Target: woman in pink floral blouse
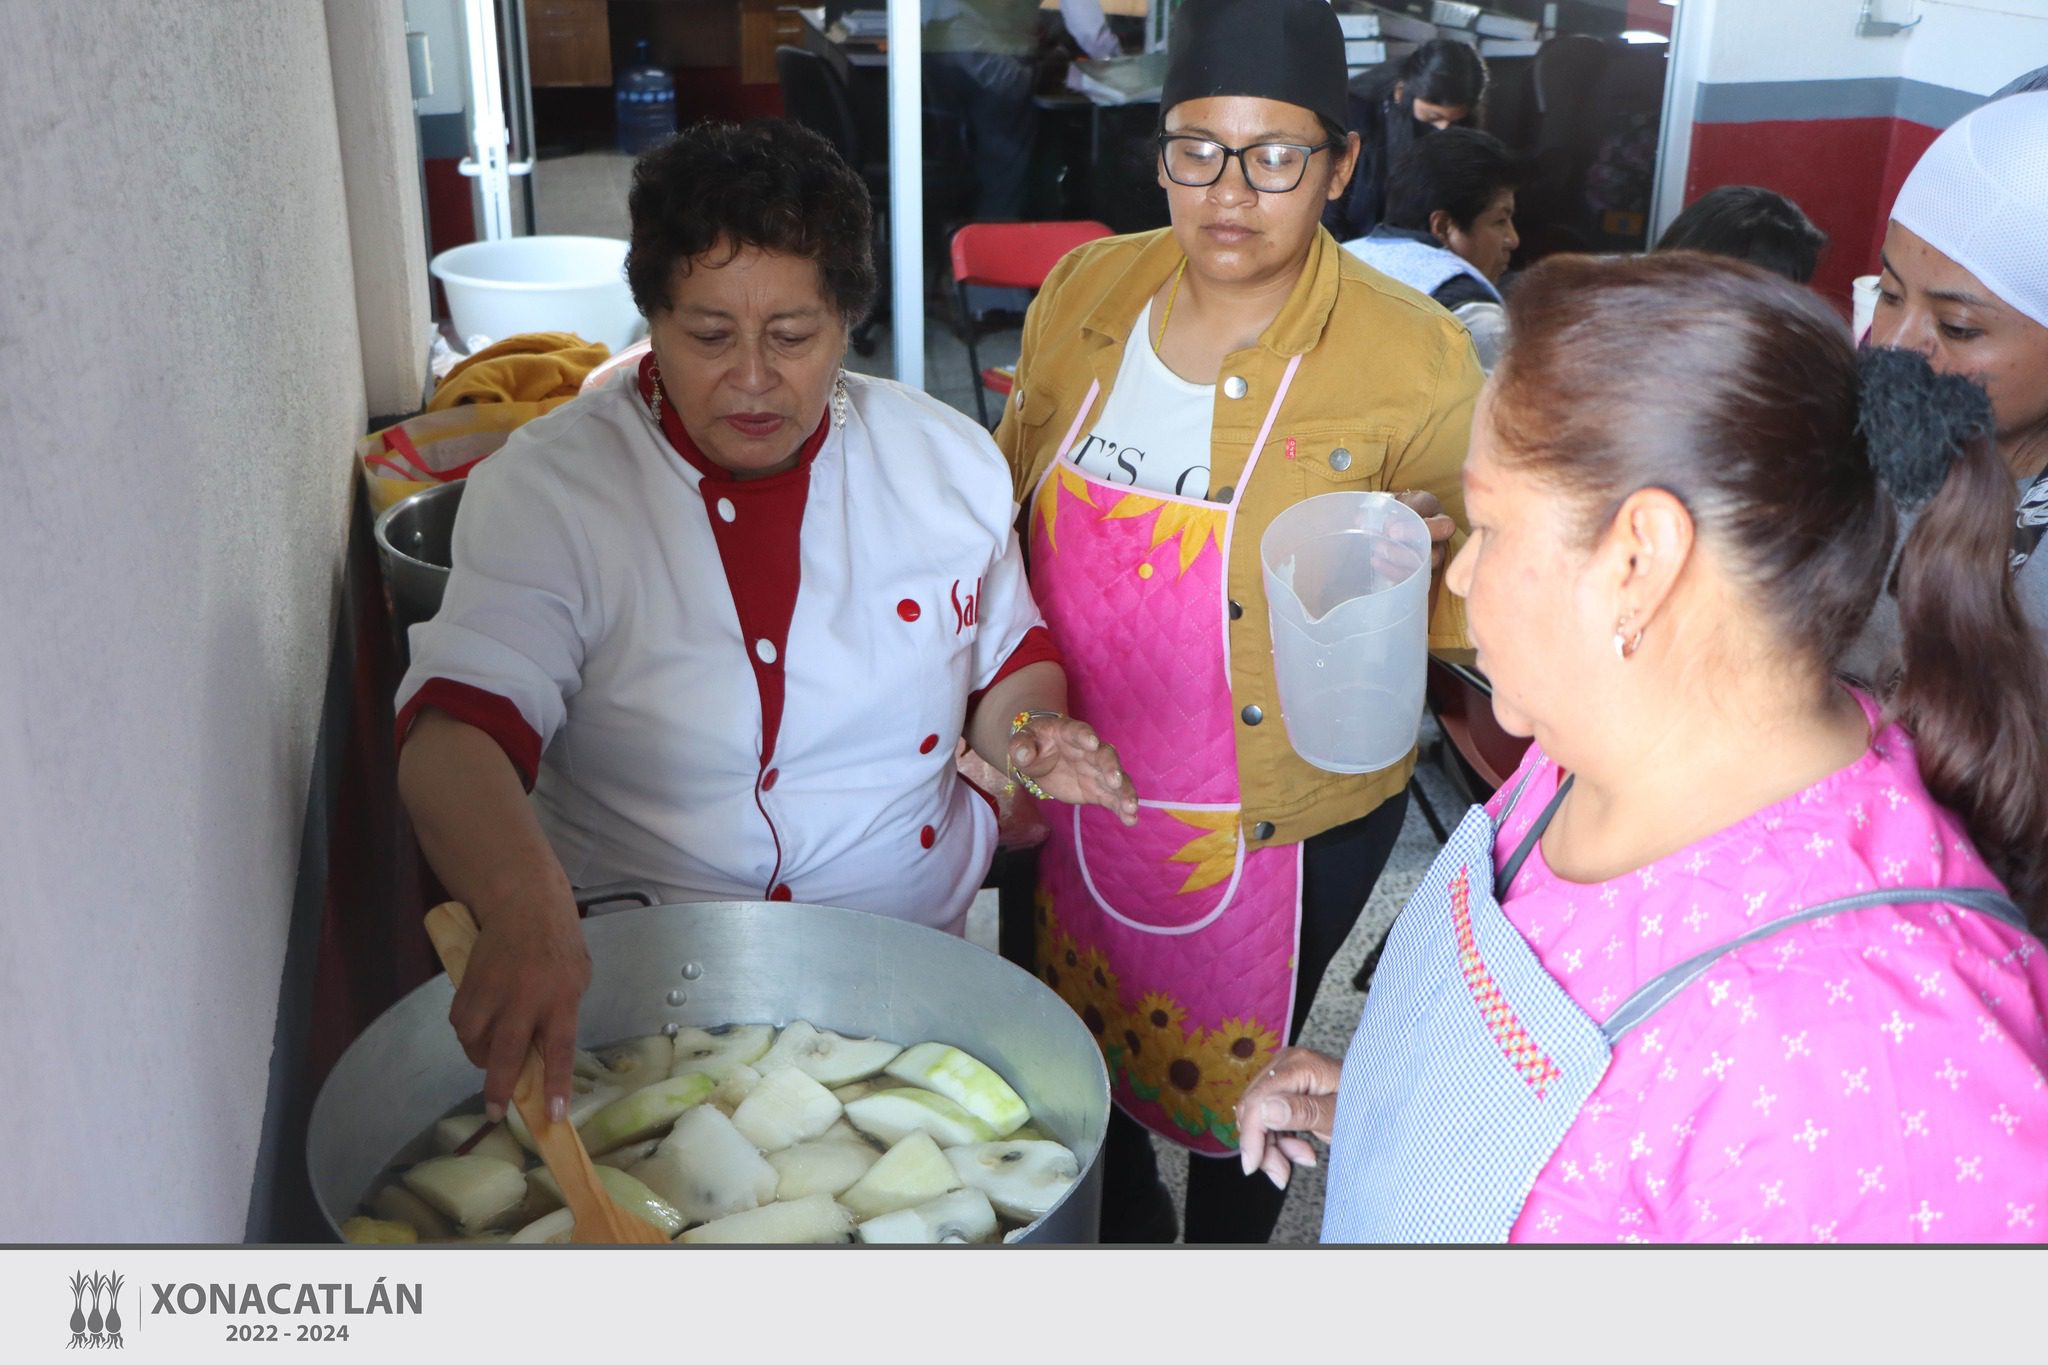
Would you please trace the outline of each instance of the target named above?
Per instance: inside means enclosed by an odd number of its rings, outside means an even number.
[[[1470,814],[1396,926],[1346,1063],[1293,1049],[1239,1106],[1243,1159],[1283,1183],[1311,1133],[1332,1141],[1324,1240],[2048,1241],[2048,954],[2037,938],[2048,916],[2048,661],[2022,620],[2004,569],[2010,484],[1993,452],[1983,392],[1902,352],[1854,353],[1841,321],[1808,293],[1744,266],[1681,254],[1629,260],[1554,259],[1531,271],[1513,300],[1509,353],[1481,403],[1465,475],[1473,538],[1451,568],[1504,725],[1537,741],[1494,803]],[[1895,565],[1907,669],[1888,705],[1840,684],[1833,670]],[[1899,510],[1920,511],[1902,548],[1894,545]]]

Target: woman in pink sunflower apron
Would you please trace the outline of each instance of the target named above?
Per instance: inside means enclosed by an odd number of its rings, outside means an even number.
[[[1157,167],[1172,212],[1169,230],[1090,243],[1056,266],[1027,319],[1018,383],[997,433],[1025,502],[1032,589],[1067,658],[1071,700],[1116,748],[1142,802],[1136,827],[1054,809],[1037,891],[1037,969],[1094,1031],[1109,1064],[1116,1104],[1105,1160],[1104,1241],[1172,1240],[1174,1225],[1149,1138],[1163,1135],[1191,1152],[1186,1234],[1190,1242],[1264,1242],[1279,1214],[1279,1193],[1239,1172],[1233,1111],[1238,1095],[1300,1028],[1323,972],[1359,915],[1401,828],[1411,761],[1372,775],[1342,776],[1311,768],[1286,746],[1257,559],[1259,537],[1276,514],[1318,492],[1401,490],[1446,541],[1462,506],[1457,483],[1480,373],[1468,339],[1446,313],[1347,255],[1318,225],[1322,206],[1343,193],[1357,150],[1342,128],[1346,80],[1341,32],[1326,0],[1188,0],[1175,16]],[[1432,625],[1433,645],[1463,645],[1462,616],[1447,598]]]

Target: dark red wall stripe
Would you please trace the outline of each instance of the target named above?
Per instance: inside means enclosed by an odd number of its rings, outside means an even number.
[[[1853,277],[1867,272],[1895,186],[1887,193],[1887,172],[1895,142],[1897,121],[1888,118],[1825,121],[1770,121],[1736,124],[1696,124],[1686,184],[1687,203],[1712,188],[1732,184],[1753,184],[1780,192],[1795,201],[1830,238],[1830,248],[1822,260],[1813,286],[1847,311]]]
[[[1813,284],[1847,314],[1853,278],[1875,272],[1890,209],[1907,175],[1940,131],[1982,101],[1980,96],[1922,82],[1892,78],[1859,78],[1828,81],[1707,84],[1698,89],[1685,196],[1688,203],[1708,190],[1728,184],[1756,184],[1792,198],[1831,238]]]

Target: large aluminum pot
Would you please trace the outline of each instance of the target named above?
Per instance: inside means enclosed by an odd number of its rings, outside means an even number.
[[[1101,1151],[1109,1112],[1108,1075],[1093,1037],[1066,1003],[1030,974],[963,939],[911,923],[844,909],[791,903],[719,902],[652,906],[595,916],[584,923],[594,974],[580,1014],[583,1040],[603,1044],[679,1026],[805,1019],[834,1030],[913,1043],[932,1039],[957,1045],[999,1070],[1025,1099],[1039,1125],[1076,1152],[1084,1176],[1024,1240],[1059,1243],[1093,1242],[1098,1235]],[[481,1075],[463,1054],[446,1017],[454,994],[446,976],[437,976],[386,1011],[348,1049],[325,1082],[313,1109],[307,1146],[311,1184],[335,1235],[387,1163],[435,1121],[481,1088]]]

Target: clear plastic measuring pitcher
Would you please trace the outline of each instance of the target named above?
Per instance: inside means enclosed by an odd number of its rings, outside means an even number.
[[[1332,493],[1306,499],[1278,515],[1265,531],[1260,546],[1282,711],[1289,740],[1300,757],[1322,769],[1348,773],[1370,772],[1399,762],[1415,743],[1422,711],[1426,670],[1430,544],[1427,527],[1418,514],[1386,493]]]

